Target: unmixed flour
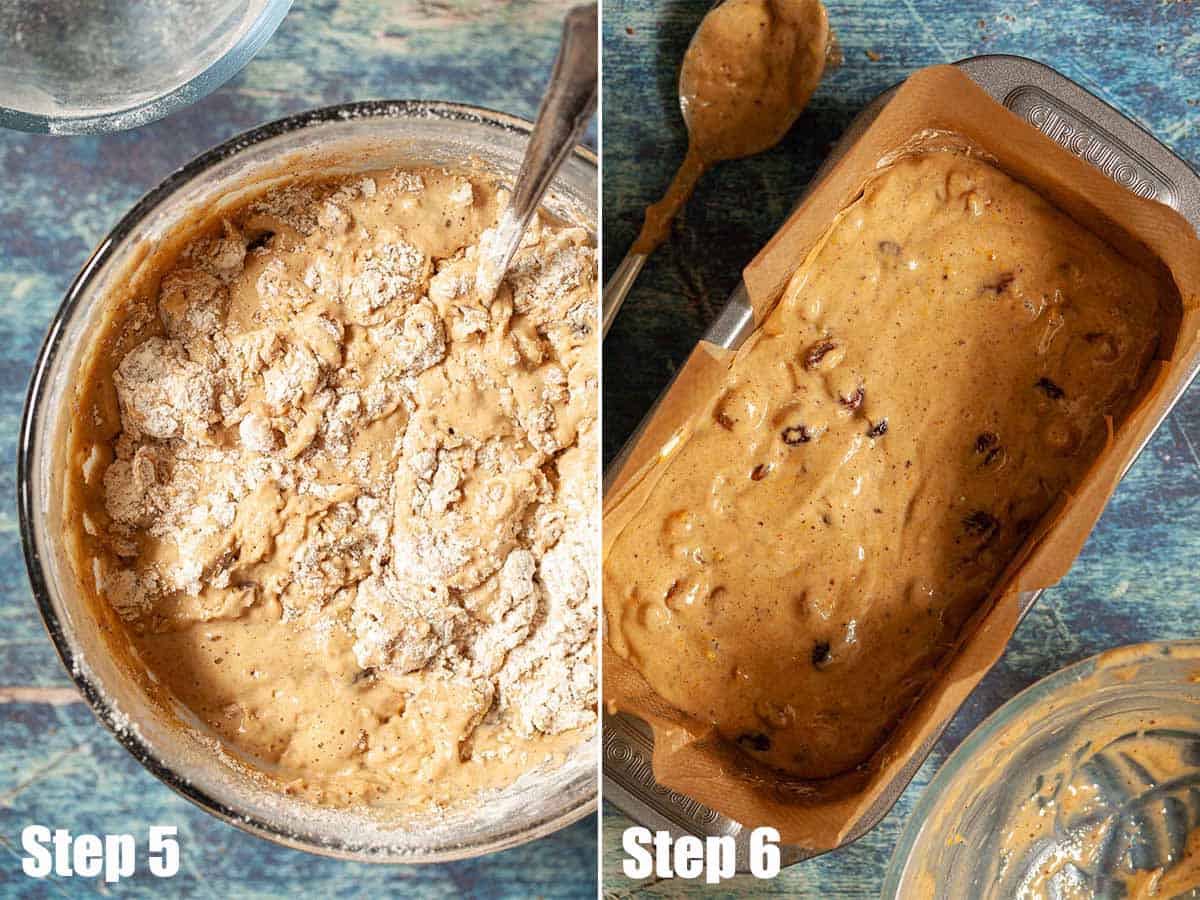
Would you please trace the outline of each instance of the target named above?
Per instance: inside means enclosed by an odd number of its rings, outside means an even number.
[[[110,323],[113,353],[100,355],[88,383],[93,428],[80,431],[82,522],[97,593],[117,610],[150,672],[237,751],[307,798],[323,803],[446,804],[507,782],[579,741],[596,717],[597,366],[595,256],[584,230],[539,219],[529,228],[504,287],[488,306],[473,296],[476,247],[507,198],[488,181],[437,170],[384,172],[275,190],[199,236]]]

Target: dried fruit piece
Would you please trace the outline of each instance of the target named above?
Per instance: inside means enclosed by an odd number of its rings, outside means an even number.
[[[993,432],[987,431],[979,434],[975,440],[974,449],[975,453],[983,455],[983,459],[979,464],[984,467],[989,467],[995,465],[1001,465],[1006,461],[1007,455],[1004,447],[999,444],[999,436]]]
[[[759,732],[748,732],[738,736],[737,740],[737,744],[745,749],[753,750],[759,752],[765,752],[770,750],[771,746],[771,739],[766,734]]]
[[[839,401],[842,406],[847,409],[853,411],[857,410],[862,404],[865,398],[865,388],[859,385],[849,396],[839,396]]]
[[[995,446],[998,442],[998,436],[993,432],[982,432],[977,437],[975,443],[975,453],[984,453]]]
[[[996,517],[984,510],[977,510],[965,516],[962,523],[969,534],[989,540],[999,531],[1000,524]]]
[[[810,369],[814,368],[820,364],[827,354],[836,349],[837,345],[833,340],[823,340],[809,348],[805,355],[804,364],[806,369]]]
[[[887,418],[883,418],[877,423],[872,423],[867,432],[867,436],[873,438],[878,438],[886,434],[888,430],[888,422]]]
[[[797,425],[784,428],[781,434],[784,443],[792,446],[809,442],[813,437],[805,425]]]
[[[767,475],[770,470],[769,464],[758,464],[752,471],[750,475],[751,480],[756,481],[761,481]]]
[[[1066,394],[1063,389],[1047,377],[1043,376],[1035,383],[1035,387],[1041,390],[1050,398],[1056,400],[1062,399]]]
[[[815,668],[820,669],[827,667],[832,660],[831,646],[828,641],[819,641],[814,644],[811,655],[812,664]]]

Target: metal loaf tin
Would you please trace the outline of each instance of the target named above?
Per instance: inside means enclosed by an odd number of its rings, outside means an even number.
[[[1024,57],[986,54],[954,63],[996,100],[1139,196],[1155,199],[1177,210],[1200,232],[1200,177],[1183,161],[1134,122],[1052,68]],[[738,871],[747,871],[749,828],[656,782],[651,768],[652,736],[647,726],[633,716],[605,715],[603,747],[604,796],[633,820],[652,829],[699,836],[730,835],[736,838]],[[729,349],[738,348],[754,329],[753,318],[744,283],[737,287],[702,339]],[[844,843],[855,841],[882,820],[920,768],[940,734],[935,734],[919,749]],[[878,96],[851,123],[813,179],[809,191],[863,133],[894,93],[895,87]],[[657,410],[656,402],[607,471],[618,472],[641,431]],[[791,865],[819,854],[799,846],[781,847],[783,865]],[[1030,610],[1042,591],[1021,594],[1021,616]],[[1199,361],[1188,375],[1189,385],[1200,369]]]

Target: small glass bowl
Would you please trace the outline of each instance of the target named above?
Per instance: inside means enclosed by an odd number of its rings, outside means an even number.
[[[420,163],[491,171],[510,186],[519,168],[532,125],[524,120],[469,106],[438,102],[380,101],[331,107],[277,121],[235,138],[194,160],[149,194],[104,239],[77,276],[50,327],[31,380],[18,448],[18,505],[26,560],[36,602],[61,659],[97,716],[150,772],[176,791],[225,821],[281,844],[338,858],[401,863],[450,861],[500,850],[548,834],[596,810],[598,735],[578,744],[559,767],[528,772],[508,788],[447,812],[386,821],[365,811],[324,809],[289,797],[214,751],[214,739],[179,722],[149,698],[139,682],[114,657],[94,609],[82,596],[64,545],[62,484],[75,376],[107,296],[152,255],[154,247],[182,224],[238,202],[238,193],[306,174],[334,175]],[[595,229],[598,201],[596,156],[578,147],[560,170],[544,202],[552,213]]]
[[[1005,900],[1014,897],[1122,897],[1130,886],[1165,882],[1186,872],[1184,893],[1176,886],[1162,896],[1200,896],[1200,865],[1194,857],[1200,840],[1200,640],[1142,644],[1110,651],[1062,669],[1023,691],[990,716],[955,750],[925,790],[902,833],[888,869],[882,895],[886,898]]]
[[[0,5],[0,126],[33,132],[72,134],[117,131],[144,125],[205,96],[240,71],[275,31],[291,6],[291,0],[106,0],[97,3],[74,0],[18,0]]]

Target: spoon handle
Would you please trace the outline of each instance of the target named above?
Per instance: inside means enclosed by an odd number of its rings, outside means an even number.
[[[560,48],[517,179],[512,200],[503,213],[480,263],[477,275],[477,293],[486,304],[491,301],[527,226],[559,168],[574,147],[596,108],[598,55],[597,4],[574,7],[566,14]]]
[[[609,329],[616,317],[628,293],[648,258],[647,254],[630,250],[604,286],[602,306],[602,333],[605,337]]]

